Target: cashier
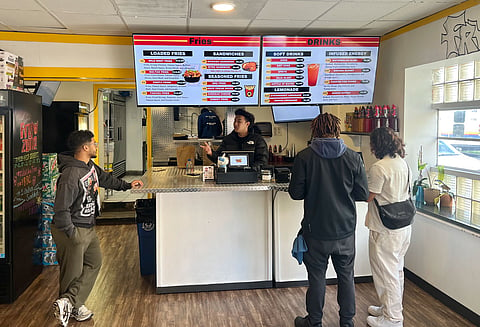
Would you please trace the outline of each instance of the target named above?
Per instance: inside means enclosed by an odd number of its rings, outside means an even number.
[[[209,159],[216,163],[219,155],[220,155],[225,151],[254,151],[253,163],[250,164],[252,168],[259,170],[264,165],[268,164],[268,151],[266,142],[260,134],[255,133],[253,128],[255,119],[254,115],[242,109],[237,109],[235,112],[234,129],[230,134],[224,137],[221,144],[216,151],[212,151],[212,150],[208,143],[200,145],[205,151]]]

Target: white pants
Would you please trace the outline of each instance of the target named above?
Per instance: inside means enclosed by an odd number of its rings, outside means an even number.
[[[383,309],[383,315],[387,318],[393,321],[403,321],[403,316],[402,312],[403,308],[402,304],[404,285],[404,275],[403,271],[404,265],[404,257],[410,244],[411,230],[411,225],[399,231],[381,233],[374,231],[370,231],[369,240],[369,252],[370,262],[373,278],[375,288]]]

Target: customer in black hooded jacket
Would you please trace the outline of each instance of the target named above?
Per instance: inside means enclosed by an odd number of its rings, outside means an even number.
[[[318,115],[312,123],[312,141],[310,146],[298,153],[295,159],[289,190],[290,197],[295,200],[304,200],[304,217],[301,223],[301,232],[306,242],[308,250],[304,254],[303,258],[308,274],[309,286],[306,296],[306,307],[308,315],[304,317],[296,317],[295,322],[296,327],[322,326],[323,309],[325,298],[325,276],[329,257],[331,258],[337,275],[338,283],[337,300],[340,308],[339,313],[341,327],[353,327],[353,318],[355,313],[354,267],[355,247],[356,209],[355,201],[366,201],[369,195],[367,179],[363,163],[359,154],[348,148],[339,137],[340,131],[340,121],[336,116],[326,113]]]
[[[228,135],[224,137],[221,144],[217,150],[213,151],[210,146],[206,143],[201,146],[205,151],[210,160],[217,163],[217,158],[225,151],[254,151],[253,163],[251,163],[252,168],[259,170],[264,165],[268,164],[268,151],[266,142],[260,134],[255,133],[253,127],[255,119],[254,115],[242,109],[235,110],[234,130]]]

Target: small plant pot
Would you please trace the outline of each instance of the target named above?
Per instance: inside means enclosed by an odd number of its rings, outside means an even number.
[[[436,204],[434,202],[435,198],[439,197],[440,193],[440,190],[436,189],[429,188],[425,188],[424,191],[424,200],[427,205],[434,205]]]
[[[440,207],[453,207],[454,203],[454,197],[451,195],[447,193],[444,193],[440,198]]]

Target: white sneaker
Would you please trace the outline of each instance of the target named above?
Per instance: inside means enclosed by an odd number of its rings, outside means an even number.
[[[373,306],[369,306],[367,312],[368,310],[369,315],[376,317],[381,316],[383,313],[383,306],[375,306],[371,305]]]
[[[69,299],[67,298],[61,298],[56,300],[53,304],[53,313],[55,317],[61,325],[65,327],[68,325],[68,321],[72,310],[72,305]]]
[[[371,316],[367,317],[367,324],[372,327],[403,327],[403,322],[401,321],[396,321],[396,322],[386,318],[385,316],[381,315],[382,316],[375,317]]]
[[[85,321],[91,318],[95,314],[90,310],[84,305],[83,305],[79,308],[73,308],[71,315],[75,320],[80,321]]]

